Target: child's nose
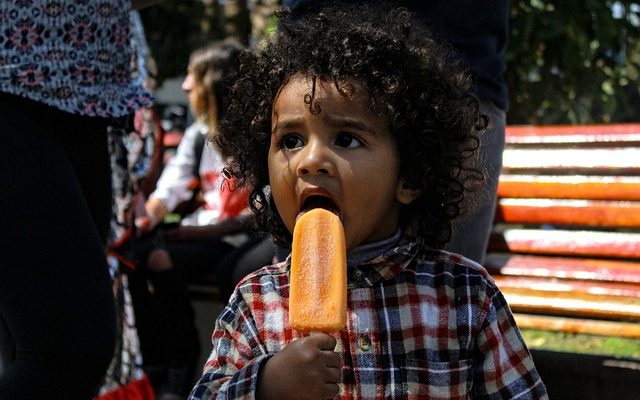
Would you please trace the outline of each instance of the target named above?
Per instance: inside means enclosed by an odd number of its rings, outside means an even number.
[[[297,170],[299,176],[320,174],[323,175],[334,175],[334,165],[331,159],[331,151],[325,145],[318,142],[313,142],[308,144],[302,149],[300,162],[298,163]]]

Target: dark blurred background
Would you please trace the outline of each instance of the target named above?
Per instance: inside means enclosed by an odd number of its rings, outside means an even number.
[[[510,34],[507,58],[508,64],[506,75],[511,97],[511,106],[508,116],[508,124],[536,124],[634,122],[640,121],[640,3],[636,1],[584,0],[578,2],[554,0],[511,0]],[[160,85],[167,79],[184,75],[190,52],[201,44],[214,39],[234,38],[246,44],[255,45],[276,28],[272,10],[280,3],[276,0],[164,0],[158,5],[145,9],[141,13],[150,46],[158,68],[157,78]]]

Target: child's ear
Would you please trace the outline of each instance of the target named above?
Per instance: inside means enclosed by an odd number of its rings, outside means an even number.
[[[398,184],[396,191],[396,199],[402,204],[407,205],[411,203],[423,193],[422,189],[413,188],[403,179],[401,179]]]

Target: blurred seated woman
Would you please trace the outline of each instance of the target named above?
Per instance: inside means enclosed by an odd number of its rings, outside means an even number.
[[[131,284],[145,368],[157,392],[167,399],[185,397],[193,384],[195,367],[199,353],[199,343],[192,309],[185,282],[189,277],[214,276],[222,295],[228,297],[238,280],[259,266],[271,263],[274,255],[274,249],[271,241],[251,232],[251,218],[247,204],[248,190],[235,190],[233,180],[225,178],[223,171],[225,160],[209,141],[215,133],[218,120],[226,109],[228,88],[236,72],[237,58],[241,49],[238,45],[224,42],[215,42],[197,50],[191,55],[187,76],[182,85],[187,95],[195,121],[186,131],[174,157],[170,159],[151,194],[136,218],[135,225],[141,236],[137,250],[141,270]],[[162,225],[165,216],[182,208],[184,216],[178,224]]]

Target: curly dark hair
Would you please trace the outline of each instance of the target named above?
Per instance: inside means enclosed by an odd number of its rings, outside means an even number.
[[[351,5],[337,2],[320,4],[297,15],[281,9],[277,14],[281,20],[281,29],[276,38],[259,51],[247,51],[242,54],[240,70],[232,92],[232,101],[215,141],[224,155],[233,156],[234,161],[225,168],[242,183],[254,186],[249,201],[259,227],[269,232],[278,245],[288,247],[291,242],[291,235],[284,225],[270,196],[267,158],[270,145],[272,107],[279,91],[296,73],[333,83],[343,96],[351,96],[349,81],[358,81],[364,83],[373,113],[385,117],[397,144],[402,177],[410,188],[424,189],[422,193],[413,203],[401,209],[400,224],[404,231],[423,238],[430,246],[443,247],[451,236],[451,220],[459,215],[465,191],[478,187],[483,178],[481,172],[473,169],[471,160],[478,146],[478,135],[486,129],[487,119],[479,110],[479,101],[471,92],[472,80],[459,58],[450,48],[439,42],[405,9],[379,3]],[[314,93],[309,93],[304,99],[314,113]]]

